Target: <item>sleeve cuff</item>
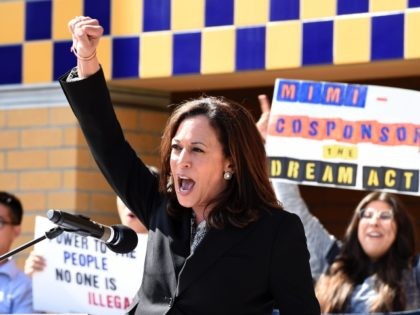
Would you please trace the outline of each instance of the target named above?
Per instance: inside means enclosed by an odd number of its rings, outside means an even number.
[[[67,78],[66,77],[66,82],[73,82],[78,81],[83,79],[78,76],[78,72],[77,67],[73,67],[75,68],[72,68]]]

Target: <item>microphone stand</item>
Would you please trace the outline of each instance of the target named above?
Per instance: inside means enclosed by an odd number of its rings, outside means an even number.
[[[0,256],[0,262],[9,257],[27,248],[28,247],[33,245],[47,238],[52,239],[60,235],[65,230],[60,227],[55,227],[47,231],[46,231],[44,235],[26,243],[11,251]]]

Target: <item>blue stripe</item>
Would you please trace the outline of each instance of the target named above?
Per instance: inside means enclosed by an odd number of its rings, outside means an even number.
[[[411,8],[414,7],[420,7],[420,0],[409,0],[408,6]]]
[[[291,20],[299,19],[300,15],[299,13],[300,9],[300,1],[292,0],[270,0],[270,21],[274,21]]]
[[[84,0],[84,15],[93,18],[98,19],[101,25],[104,29],[104,35],[110,34],[111,7],[110,0]]]
[[[77,60],[73,53],[69,51],[72,44],[72,41],[63,41],[59,42],[55,42],[53,45],[53,80],[56,80],[72,68],[77,65]]]
[[[369,11],[369,0],[337,0],[337,14],[340,15],[359,13],[365,13]]]
[[[22,45],[11,45],[9,46],[0,46],[0,84],[20,84],[22,80]]]
[[[171,26],[171,21],[170,17],[171,13],[171,4],[170,0],[144,0],[144,6],[143,13],[144,11],[143,22],[143,31],[147,32],[148,31],[153,31],[170,30]]]
[[[191,33],[175,34],[173,40],[174,38],[173,55],[173,74],[187,74],[200,73],[201,55],[201,33]]]
[[[224,1],[216,0],[206,0],[205,5],[205,26],[208,27],[216,26],[233,25],[234,21],[234,0],[222,0]]]
[[[305,65],[324,64],[328,64],[332,63],[333,57],[333,21],[323,21],[319,22],[309,22],[303,24],[303,35],[302,58],[302,64]]]
[[[404,52],[404,14],[393,14],[395,15],[377,16],[372,18],[371,53],[371,60],[398,59],[402,59]]]
[[[250,70],[265,69],[265,27],[250,27],[248,28],[238,28],[236,34],[236,70]]]
[[[25,2],[25,9],[26,13],[25,20],[25,40],[32,40],[51,39],[51,14],[52,7],[51,0],[42,0],[44,1],[29,2]]]
[[[112,75],[113,78],[120,78],[139,77],[139,60],[140,54],[139,50],[140,46],[140,39],[137,37],[132,37],[130,38],[115,38],[113,41],[113,54],[112,58],[113,62]]]

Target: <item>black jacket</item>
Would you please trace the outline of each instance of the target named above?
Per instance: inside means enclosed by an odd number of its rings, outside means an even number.
[[[309,257],[302,223],[297,216],[285,211],[263,211],[260,219],[245,228],[210,229],[192,256],[188,258],[190,251],[190,225],[191,211],[187,211],[181,218],[174,218],[166,213],[166,199],[158,192],[158,181],[139,158],[124,138],[122,130],[115,116],[102,70],[92,76],[81,81],[65,82],[67,74],[60,79],[60,83],[71,106],[81,126],[97,164],[112,187],[127,205],[131,209],[137,214],[149,230],[148,244],[142,284],[136,297],[136,303],[128,314],[210,314],[215,315],[250,314],[271,314],[275,302],[282,315],[294,314],[299,315],[320,314],[319,305],[314,293],[313,284],[308,261]]]

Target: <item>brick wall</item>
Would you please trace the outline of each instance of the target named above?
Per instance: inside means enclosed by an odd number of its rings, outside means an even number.
[[[34,108],[0,108],[0,189],[16,194],[22,201],[25,212],[22,227],[22,234],[13,245],[13,249],[34,238],[34,220],[37,215],[45,216],[47,210],[53,208],[75,213],[81,213],[90,217],[94,220],[109,225],[119,223],[114,194],[95,164],[76,120],[68,106],[50,107],[40,107]],[[116,112],[128,140],[147,164],[158,166],[158,151],[161,133],[168,116],[167,112],[161,108],[129,106],[116,106]],[[34,248],[30,247],[20,254],[15,255],[18,265],[22,268],[27,254]]]

